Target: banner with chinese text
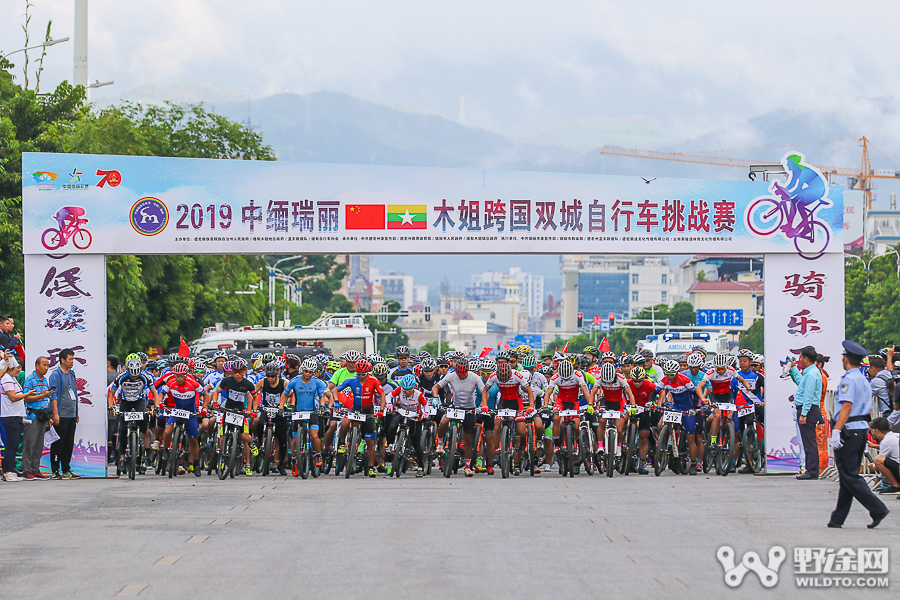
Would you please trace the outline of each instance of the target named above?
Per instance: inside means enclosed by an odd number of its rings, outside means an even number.
[[[794,253],[810,259],[843,249],[843,208],[841,186],[799,187],[767,182],[659,178],[648,183],[639,177],[584,174],[121,156],[27,153],[23,155],[23,237],[25,253],[61,252],[106,254],[201,253],[641,253]],[[805,174],[816,175],[803,164],[786,161]],[[814,189],[816,199],[803,196]]]
[[[71,348],[75,353],[74,371],[76,375],[79,417],[71,466],[76,474],[92,477],[106,477],[107,415],[106,404],[106,348],[107,314],[105,257],[101,255],[40,255],[25,256],[25,313],[27,373],[31,373],[36,357],[45,356],[50,360],[51,370],[58,368],[60,349]],[[49,471],[49,449],[45,449],[41,466]]]

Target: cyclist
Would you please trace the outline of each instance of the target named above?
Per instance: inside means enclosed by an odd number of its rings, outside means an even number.
[[[718,403],[732,404],[735,400],[732,390],[736,387],[732,384],[736,378],[742,379],[734,369],[729,366],[729,356],[724,354],[717,354],[713,360],[714,370],[706,375],[703,380],[708,382],[711,388],[710,397],[713,413],[708,419],[707,425],[710,425],[711,444],[716,444],[718,440],[718,431],[721,418],[721,412],[718,407]],[[736,410],[733,414],[733,422],[736,435],[740,430],[740,423]],[[751,387],[744,382],[745,388]]]
[[[223,408],[232,411],[246,412],[255,408],[257,396],[254,385],[244,377],[247,365],[243,359],[239,358],[235,361],[227,361],[224,370],[232,374],[221,379],[211,393],[207,395],[203,409],[207,410],[211,399],[224,393],[224,399]],[[258,456],[258,448],[249,434],[250,427],[245,423],[241,436],[246,477],[253,476],[250,464],[250,456]]]
[[[603,399],[605,410],[616,411],[624,411],[624,404],[634,404],[635,400],[631,389],[625,377],[617,373],[613,362],[603,361],[606,356],[602,357],[601,372],[595,387],[595,402]],[[621,417],[615,421],[618,434],[618,441],[616,449],[606,449],[606,451],[614,451],[618,457],[621,452],[621,443],[624,438],[625,419]],[[598,442],[598,449],[604,449],[604,433],[606,422],[602,417],[598,419],[599,423],[596,429]]]
[[[560,359],[557,364],[557,371],[551,378],[549,382],[550,396],[548,403],[553,402],[554,415],[553,420],[553,427],[554,445],[557,453],[560,449],[560,430],[561,418],[558,413],[563,410],[577,410],[579,406],[579,393],[581,393],[589,405],[593,405],[593,397],[581,372],[575,370],[571,362],[567,359]],[[574,420],[576,431],[580,425],[580,418],[576,416]],[[549,461],[545,455],[545,465],[549,468]]]
[[[295,354],[286,354],[284,358],[284,369],[282,376],[289,381],[301,375],[300,369],[301,363],[300,357]]]
[[[475,469],[477,473],[485,472],[489,475],[493,475],[494,454],[496,446],[495,431],[495,419],[489,414],[482,412],[476,415],[476,421],[482,424],[486,464],[482,464],[480,454],[477,458]],[[481,380],[486,382],[498,368],[494,359],[486,358],[480,361],[478,367]],[[500,391],[498,384],[494,384],[490,386],[484,385],[488,395],[487,405],[490,412],[495,411]]]
[[[214,369],[209,372],[202,380],[203,388],[205,395],[204,404],[208,405],[212,399],[211,392],[225,376],[224,367],[227,360],[227,355],[222,349],[213,354],[213,361]],[[203,436],[212,432],[216,424],[215,420],[205,416],[200,423],[200,435]],[[224,401],[224,394],[220,394],[212,404],[216,407]]]
[[[198,408],[198,399],[202,394],[202,385],[189,375],[189,370],[187,362],[180,362],[175,364],[169,374],[160,378],[155,383],[161,393],[167,396],[174,408],[189,411],[191,415],[185,424],[184,430],[189,442],[189,459],[188,472],[193,472],[196,477],[200,477],[199,450],[199,430],[196,415]],[[172,433],[177,420],[174,416],[170,416],[166,424],[163,442],[164,448],[170,448]],[[167,452],[166,459],[175,459],[170,450]]]
[[[353,397],[352,410],[368,415],[383,416],[386,402],[384,391],[377,379],[369,375],[372,369],[371,363],[365,359],[361,359],[355,363],[355,377],[346,379],[333,389],[337,394],[348,388]],[[367,418],[362,428],[367,450],[369,468],[368,473],[369,477],[376,477],[377,473],[375,467],[375,425],[373,420]],[[345,453],[347,450],[345,446],[346,435],[351,421],[345,417],[341,422],[338,453]],[[374,401],[376,393],[380,399],[379,411],[375,414]],[[349,450],[355,452],[355,447]]]
[[[372,358],[376,360],[380,359],[380,362],[374,362],[371,375],[377,379],[383,390],[387,400],[386,409],[383,419],[382,427],[379,429],[376,442],[376,460],[377,464],[376,469],[380,474],[386,471],[383,458],[385,454],[385,449],[386,443],[393,444],[394,439],[392,435],[388,435],[389,428],[396,416],[391,414],[392,408],[390,401],[390,395],[398,386],[397,382],[388,378],[389,369],[381,356],[376,355]],[[396,431],[396,425],[393,430]]]
[[[468,362],[465,357],[456,359],[454,371],[449,373],[436,384],[433,389],[433,395],[439,395],[439,390],[449,387],[452,393],[452,404],[454,408],[467,410],[462,425],[465,442],[465,474],[468,478],[474,475],[471,463],[474,444],[475,420],[474,411],[477,399],[481,397],[485,388],[485,384],[479,376],[469,373]],[[438,439],[442,440],[450,423],[446,415],[441,419],[438,431]],[[445,458],[445,460],[452,460],[453,456]]]
[[[319,435],[320,426],[319,417],[316,413],[320,403],[320,399],[324,398],[326,407],[333,405],[333,397],[325,382],[313,376],[314,361],[307,359],[301,364],[302,370],[301,375],[291,380],[283,389],[278,408],[283,411],[286,404],[293,404],[296,411],[307,411],[311,412],[308,424],[310,438],[313,448],[315,463],[317,467],[322,467],[322,442]],[[296,447],[293,452],[296,456]],[[294,401],[289,401],[292,396]]]
[[[118,402],[119,408],[115,425],[118,436],[117,442],[120,460],[120,471],[125,472],[124,459],[127,433],[127,429],[123,413],[128,412],[147,412],[149,400],[158,405],[160,401],[153,383],[148,374],[144,372],[139,358],[134,357],[126,362],[126,367],[117,377],[110,387],[107,396],[108,408],[113,409]],[[148,419],[146,415],[144,420],[140,422],[140,430],[145,439],[143,447],[144,454],[149,454],[150,447],[146,436]],[[145,469],[141,461],[140,473],[144,473]]]
[[[675,411],[687,411],[696,408],[695,394],[696,388],[690,378],[679,372],[679,363],[674,360],[670,360],[662,365],[666,376],[661,384],[664,390],[663,395],[663,403],[670,403]],[[690,475],[696,475],[698,468],[698,461],[702,460],[703,438],[698,439],[695,415],[685,415],[682,420],[685,433],[688,437],[688,444],[691,463],[689,470]],[[661,420],[658,425],[662,426]]]
[[[635,362],[636,366],[643,366],[648,377],[649,378],[656,382],[661,382],[663,379],[663,374],[662,369],[657,367],[654,360],[654,353],[650,350],[646,348],[640,350],[639,354],[644,360],[644,364],[639,364],[636,356]]]
[[[396,347],[395,356],[398,362],[398,366],[390,372],[389,378],[393,380],[398,380],[407,374],[414,374],[412,366],[409,365],[410,355],[410,348],[404,344]]]
[[[417,382],[414,374],[406,374],[399,380],[399,386],[390,393],[391,400],[399,408],[417,412],[419,419],[410,423],[409,432],[409,439],[415,453],[417,468],[416,477],[420,478],[424,476],[424,469],[425,461],[421,445],[422,429],[423,407],[427,404],[427,400],[421,390],[417,389]],[[399,425],[399,419],[395,417],[387,428],[387,435],[392,445]]]
[[[255,392],[260,395],[261,406],[283,410],[281,401],[287,381],[281,375],[282,370],[280,362],[272,361],[263,367],[264,377],[255,384]],[[280,412],[274,419],[274,441],[277,457],[277,470],[280,475],[286,476],[284,465],[287,451],[288,419]],[[269,416],[265,411],[260,411],[259,417],[257,421],[255,434],[258,440],[262,441],[265,429]]]
[[[638,467],[638,474],[647,474],[649,437],[651,432],[651,421],[650,408],[656,400],[661,390],[660,386],[646,378],[646,373],[642,367],[633,367],[630,372],[630,378],[628,382],[631,389],[635,404],[647,409],[638,416],[639,445],[640,463]]]
[[[525,416],[524,409],[526,405],[530,407],[534,404],[533,393],[528,380],[521,372],[513,370],[509,363],[502,362],[497,365],[497,371],[485,381],[481,393],[481,408],[484,413],[488,413],[488,389],[496,384],[500,393],[498,409],[511,409],[517,411],[516,421],[516,439],[514,446],[513,462],[515,466],[513,471],[514,475],[520,475],[520,448],[519,439],[525,436]],[[494,431],[499,431],[499,416],[495,421]],[[527,403],[523,400],[523,396],[527,396]]]

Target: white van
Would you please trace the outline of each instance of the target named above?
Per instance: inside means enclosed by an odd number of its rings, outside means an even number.
[[[637,350],[647,349],[651,350],[656,358],[678,359],[686,352],[690,352],[694,347],[701,346],[707,353],[707,360],[711,361],[713,356],[720,353],[729,353],[727,334],[716,332],[667,332],[659,335],[648,335],[645,340],[638,340],[637,345]]]

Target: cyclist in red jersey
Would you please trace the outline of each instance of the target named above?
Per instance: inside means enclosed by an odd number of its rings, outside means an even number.
[[[628,382],[636,405],[647,409],[638,416],[639,448],[641,463],[638,467],[639,475],[648,473],[646,466],[648,459],[649,436],[651,432],[651,414],[649,408],[653,406],[662,388],[655,383],[646,378],[646,373],[642,367],[633,367],[630,372],[631,378]]]
[[[526,392],[528,399],[528,406],[533,406],[534,399],[528,376],[524,373],[513,370],[511,364],[501,361],[497,366],[497,371],[489,377],[483,386],[481,407],[483,412],[488,410],[489,389],[495,384],[498,386],[500,394],[497,405],[497,409],[511,409],[517,411],[516,422],[516,429],[517,433],[514,444],[513,464],[515,464],[514,475],[520,474],[520,441],[526,432],[522,390]],[[500,418],[496,418],[494,428],[495,434],[494,447],[498,446],[499,441],[496,437],[500,430]]]
[[[552,403],[553,409],[553,428],[554,444],[557,450],[560,445],[560,430],[561,418],[558,413],[563,410],[577,410],[579,406],[579,391],[583,394],[590,407],[593,403],[593,397],[581,372],[575,370],[571,362],[566,359],[560,359],[557,365],[557,373],[551,377],[548,386],[550,390],[550,397],[547,403]],[[574,417],[576,431],[580,424],[580,417]]]
[[[708,383],[711,388],[709,399],[713,409],[713,414],[708,418],[707,423],[710,428],[711,443],[714,444],[718,442],[717,436],[722,415],[717,403],[733,404],[735,400],[732,391],[732,380],[736,379],[742,383],[746,391],[749,387],[747,381],[737,373],[737,371],[727,366],[727,355],[719,354],[714,357],[714,369],[704,377],[703,382]],[[739,431],[739,420],[735,411],[734,416],[736,431]]]
[[[625,403],[635,404],[634,395],[626,379],[617,373],[613,362],[606,360],[609,353],[604,353],[601,366],[601,372],[596,384],[594,392],[597,402],[601,399],[605,402],[600,408],[612,411],[623,411]],[[598,449],[604,449],[604,432],[606,425],[606,420],[600,417],[597,429]],[[614,451],[619,455],[621,446],[621,442],[624,438],[625,419],[620,417],[616,421],[619,443]],[[615,361],[614,354],[612,360]]]
[[[175,408],[186,410],[192,413],[198,413],[199,397],[204,388],[188,373],[188,365],[181,362],[176,364],[171,372],[160,378],[154,384],[159,390],[160,394],[165,396],[167,404]],[[189,471],[200,477],[199,452],[199,430],[196,415],[192,414],[185,425],[184,431],[189,441]],[[170,416],[164,430],[163,447],[169,449],[176,419]]]

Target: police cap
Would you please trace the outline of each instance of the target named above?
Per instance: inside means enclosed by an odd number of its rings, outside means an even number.
[[[861,359],[868,355],[868,351],[860,344],[856,342],[849,340],[845,340],[842,344],[844,350],[844,354],[849,356],[853,356],[857,357]]]

